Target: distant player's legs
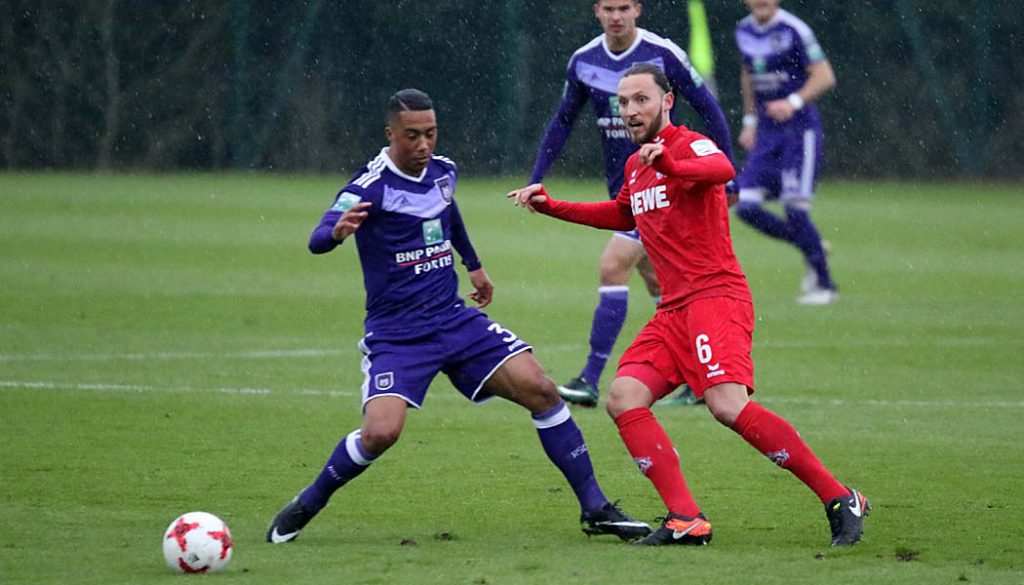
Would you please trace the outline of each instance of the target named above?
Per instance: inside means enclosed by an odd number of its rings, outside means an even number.
[[[525,407],[530,411],[544,451],[570,484],[581,506],[581,520],[589,533],[614,534],[624,539],[639,538],[651,531],[646,524],[632,520],[611,504],[597,483],[585,441],[566,405],[559,397],[554,384],[530,352],[524,352],[516,355],[503,363],[485,383],[484,388],[489,393],[503,397]]]
[[[800,304],[827,304],[836,300],[835,285],[832,280],[819,231],[811,219],[810,212],[814,196],[823,138],[820,128],[808,128],[792,136],[786,141],[780,163],[782,184],[780,198],[784,205],[788,224],[792,231],[793,243],[803,254],[806,265],[813,271],[816,278],[799,299]]]
[[[643,248],[637,239],[616,234],[609,241],[600,259],[600,272],[599,301],[593,315],[589,341],[590,351],[585,365],[578,377],[558,388],[559,394],[569,402],[589,406],[597,405],[599,381],[627,316],[629,293],[629,280],[643,253]]]
[[[652,263],[644,250],[636,265],[636,270],[643,280],[646,288],[655,306],[661,303],[661,290]]]
[[[810,200],[800,200],[785,201],[785,210],[789,226],[792,228],[794,244],[800,249],[808,266],[815,272],[817,288],[832,290],[836,288],[831,278],[826,255],[820,234],[810,216]]]
[[[661,301],[661,291],[653,267],[645,251],[641,256],[636,266],[637,272],[643,278],[645,286],[655,306],[659,305]],[[695,395],[688,384],[683,383],[672,397],[661,400],[659,405],[684,406],[703,405],[704,399]]]

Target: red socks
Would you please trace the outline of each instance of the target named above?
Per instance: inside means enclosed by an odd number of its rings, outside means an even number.
[[[673,444],[660,424],[648,408],[636,408],[625,412],[614,420],[623,442],[645,476],[651,481],[667,508],[669,512],[689,517],[694,517],[701,512],[687,486],[680,467],[679,458]]]
[[[742,436],[746,441],[781,467],[790,471],[813,491],[825,503],[849,493],[848,489],[836,480],[809,448],[796,431],[787,421],[752,400],[740,413],[733,424],[733,430]]]

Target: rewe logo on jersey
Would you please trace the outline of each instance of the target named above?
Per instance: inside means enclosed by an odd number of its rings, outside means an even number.
[[[633,215],[640,215],[648,211],[669,207],[670,203],[666,196],[666,186],[659,185],[631,194],[631,204]]]

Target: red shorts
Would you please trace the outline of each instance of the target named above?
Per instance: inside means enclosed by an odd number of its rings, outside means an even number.
[[[684,382],[688,383],[697,396],[702,396],[706,389],[717,384],[729,382],[744,384],[752,394],[754,386],[753,365],[751,354],[754,319],[753,307],[751,303],[727,297],[712,297],[696,300],[677,310],[656,313],[626,350],[619,361],[617,377],[635,377],[647,385],[657,399],[663,398]]]

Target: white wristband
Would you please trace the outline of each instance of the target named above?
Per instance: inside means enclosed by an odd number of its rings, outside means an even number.
[[[805,106],[805,100],[797,93],[795,92],[788,95],[786,99],[795,111],[799,111]]]
[[[756,127],[758,123],[758,117],[754,114],[745,114],[742,119],[742,127],[747,128]]]

